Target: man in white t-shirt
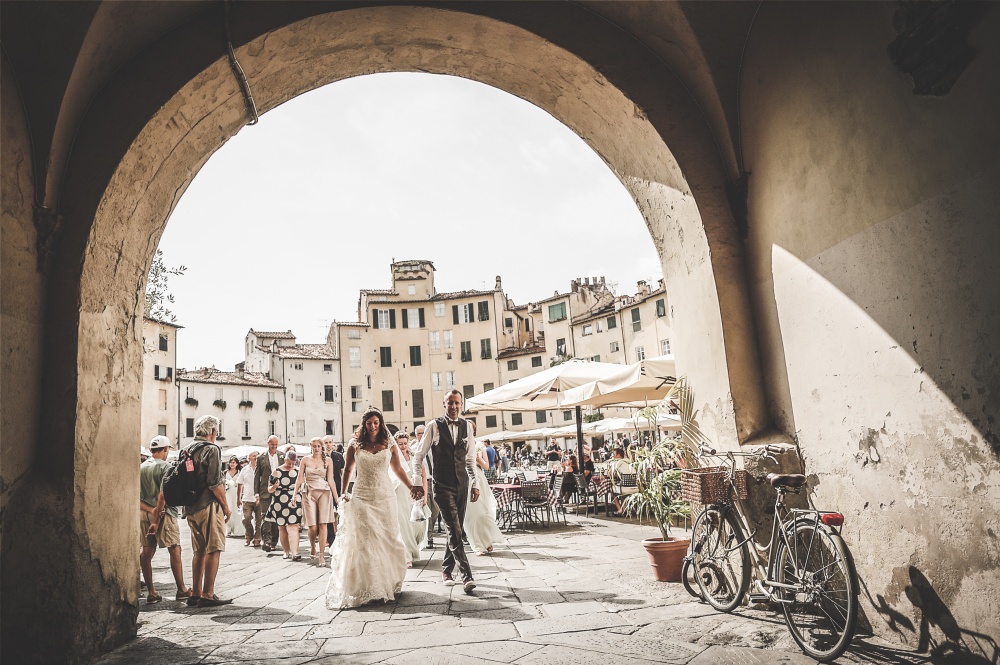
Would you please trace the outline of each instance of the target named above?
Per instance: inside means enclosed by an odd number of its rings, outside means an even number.
[[[237,502],[242,503],[243,521],[245,532],[245,546],[259,547],[261,543],[262,512],[259,502],[255,500],[254,487],[254,477],[258,455],[257,451],[251,451],[248,456],[248,463],[241,470],[237,477]]]

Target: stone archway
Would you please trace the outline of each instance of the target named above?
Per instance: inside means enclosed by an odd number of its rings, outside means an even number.
[[[570,22],[491,16],[425,7],[366,7],[298,17],[290,13],[260,12],[247,17],[237,53],[262,113],[307,90],[347,77],[386,71],[417,71],[458,75],[498,87],[546,110],[585,139],[624,183],[644,216],[674,295],[672,313],[682,368],[698,386],[704,430],[720,441],[744,441],[768,427],[744,274],[742,248],[729,213],[722,160],[708,123],[680,80],[659,59],[593,15],[576,12]],[[40,525],[70,506],[64,525],[74,533],[72,557],[58,565],[68,580],[59,589],[77,608],[88,598],[89,618],[59,607],[54,614],[43,603],[25,608],[24,617],[46,614],[67,627],[40,658],[80,660],[133,634],[138,599],[134,560],[135,525],[130,506],[136,483],[126,473],[138,431],[142,287],[148,267],[171,210],[202,164],[247,122],[243,98],[225,58],[218,58],[212,23],[197,17],[153,43],[117,75],[96,100],[76,138],[74,153],[87,157],[69,162],[61,210],[70,223],[55,258],[47,309],[45,401],[66,417],[46,423],[42,435],[59,471],[53,484],[39,483],[23,529],[43,543],[56,542]],[[47,582],[37,589],[10,589],[16,597],[46,596],[61,583]],[[575,12],[571,7],[545,7],[545,12]]]

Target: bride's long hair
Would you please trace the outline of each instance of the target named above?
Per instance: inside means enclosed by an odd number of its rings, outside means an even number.
[[[354,437],[358,442],[362,446],[368,443],[375,444],[381,444],[388,447],[392,441],[391,436],[387,428],[382,412],[378,409],[374,407],[370,407],[363,414],[361,424],[355,433]],[[367,422],[373,417],[378,417],[380,424],[379,431],[375,438],[375,441],[369,441],[366,426]]]

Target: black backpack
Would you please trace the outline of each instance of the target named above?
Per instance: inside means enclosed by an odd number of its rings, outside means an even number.
[[[166,505],[173,507],[186,507],[193,504],[203,489],[200,485],[196,471],[197,466],[193,458],[195,452],[209,443],[205,441],[199,441],[187,449],[180,452],[176,463],[164,475],[161,487]]]

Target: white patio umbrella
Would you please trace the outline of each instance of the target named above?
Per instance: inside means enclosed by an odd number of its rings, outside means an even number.
[[[464,407],[469,411],[490,410],[515,411],[562,409],[566,391],[607,376],[621,369],[621,365],[610,363],[603,363],[578,359],[573,359],[467,399]],[[576,420],[578,424],[578,438],[579,458],[582,459],[583,449],[582,441],[583,437],[579,427],[582,421],[581,409],[576,407]]]
[[[221,451],[221,457],[225,460],[232,456],[235,456],[239,459],[245,459],[250,453],[255,451],[259,455],[265,452],[267,448],[263,446],[243,445],[225,449]]]
[[[648,419],[641,417],[635,418],[612,418],[598,421],[596,431],[602,433],[618,433],[636,431],[651,431],[654,427]],[[655,427],[659,429],[680,431],[682,427],[679,417],[661,413],[657,418]]]
[[[563,397],[563,406],[592,406],[597,407],[613,405],[650,406],[662,400],[676,381],[676,367],[673,356],[668,355],[645,359],[624,367],[619,367],[618,371],[567,391]]]
[[[495,410],[510,411],[549,410],[562,408],[566,391],[604,377],[622,369],[622,365],[611,363],[603,363],[576,359],[572,359],[556,366],[538,372],[467,399],[465,406],[467,411]]]

